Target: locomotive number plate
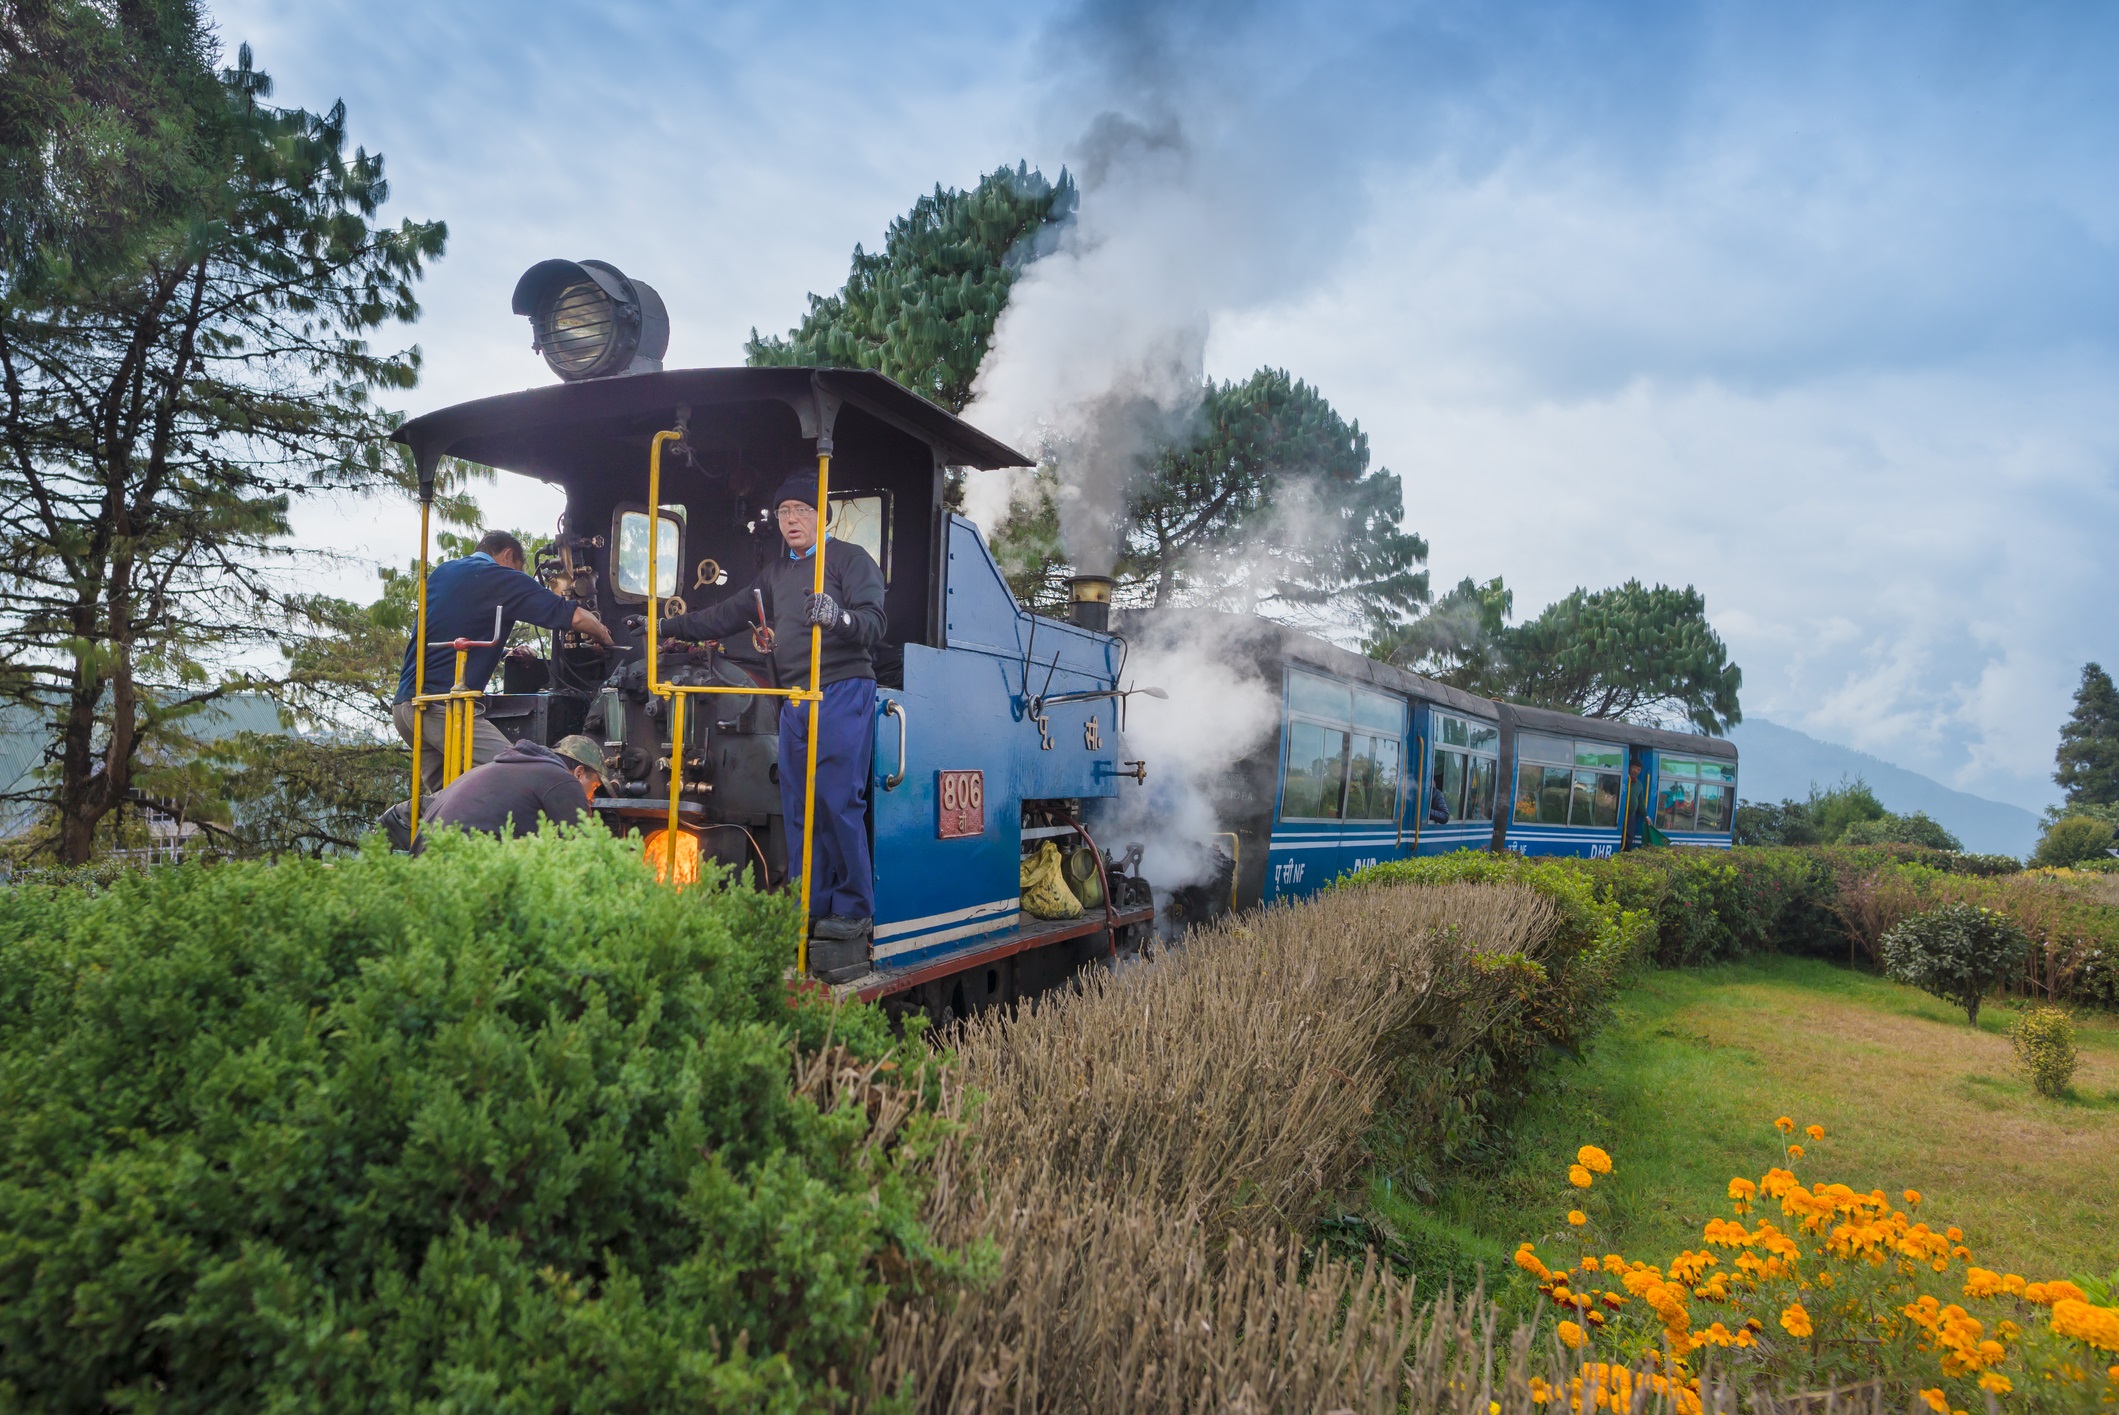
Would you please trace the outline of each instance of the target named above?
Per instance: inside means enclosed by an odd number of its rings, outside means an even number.
[[[985,826],[982,770],[944,770],[938,772],[938,839],[949,839],[982,836]]]

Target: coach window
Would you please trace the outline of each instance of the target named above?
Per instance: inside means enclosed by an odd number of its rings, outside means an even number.
[[[1729,829],[1735,791],[1736,767],[1727,763],[1666,756],[1658,756],[1659,787],[1656,796],[1656,825],[1667,832],[1723,832]]]
[[[1581,827],[1610,828],[1616,827],[1624,763],[1624,749],[1614,744],[1525,733],[1519,735],[1515,818],[1518,822]]]
[[[1434,716],[1437,745],[1435,768],[1452,820],[1491,820],[1495,782],[1497,778],[1499,731],[1497,725],[1438,712]]]
[[[1690,832],[1696,829],[1696,806],[1698,794],[1698,762],[1664,756],[1658,759],[1658,786],[1655,799],[1655,825],[1665,832]]]
[[[1400,795],[1404,705],[1401,700],[1293,670],[1288,675],[1288,729],[1281,817],[1285,819],[1330,820],[1394,820]]]

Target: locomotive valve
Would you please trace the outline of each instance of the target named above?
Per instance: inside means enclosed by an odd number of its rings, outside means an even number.
[[[1146,762],[1142,760],[1128,760],[1122,764],[1131,770],[1119,771],[1117,775],[1130,777],[1140,784],[1144,785],[1146,774]]]

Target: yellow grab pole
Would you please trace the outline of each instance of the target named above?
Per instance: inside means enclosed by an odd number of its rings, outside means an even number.
[[[665,835],[668,884],[674,889],[679,883],[677,869],[677,835],[679,820],[679,801],[682,783],[684,694],[672,693],[670,699],[670,721],[671,745],[670,749],[667,823]]]
[[[410,803],[410,833],[415,839],[418,831],[423,766],[425,705],[418,701],[424,694],[427,616],[427,582],[431,501],[423,498],[421,502],[421,545],[418,575],[414,697],[415,703],[412,761],[412,785]]]
[[[804,789],[803,837],[800,892],[802,933],[798,946],[798,973],[805,973],[810,910],[815,823],[814,818],[815,782],[822,697],[821,685],[821,626],[812,624],[811,629],[809,687],[809,712]],[[814,547],[813,594],[822,595],[825,585],[825,541],[830,453],[820,450],[818,457],[818,478],[816,539]]]

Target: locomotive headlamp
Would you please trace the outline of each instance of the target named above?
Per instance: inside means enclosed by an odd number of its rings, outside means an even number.
[[[513,294],[512,311],[531,320],[534,350],[562,380],[573,381],[630,373],[659,371],[668,340],[668,318],[658,292],[643,282],[633,281],[607,262],[551,259],[536,264],[520,278]]]

